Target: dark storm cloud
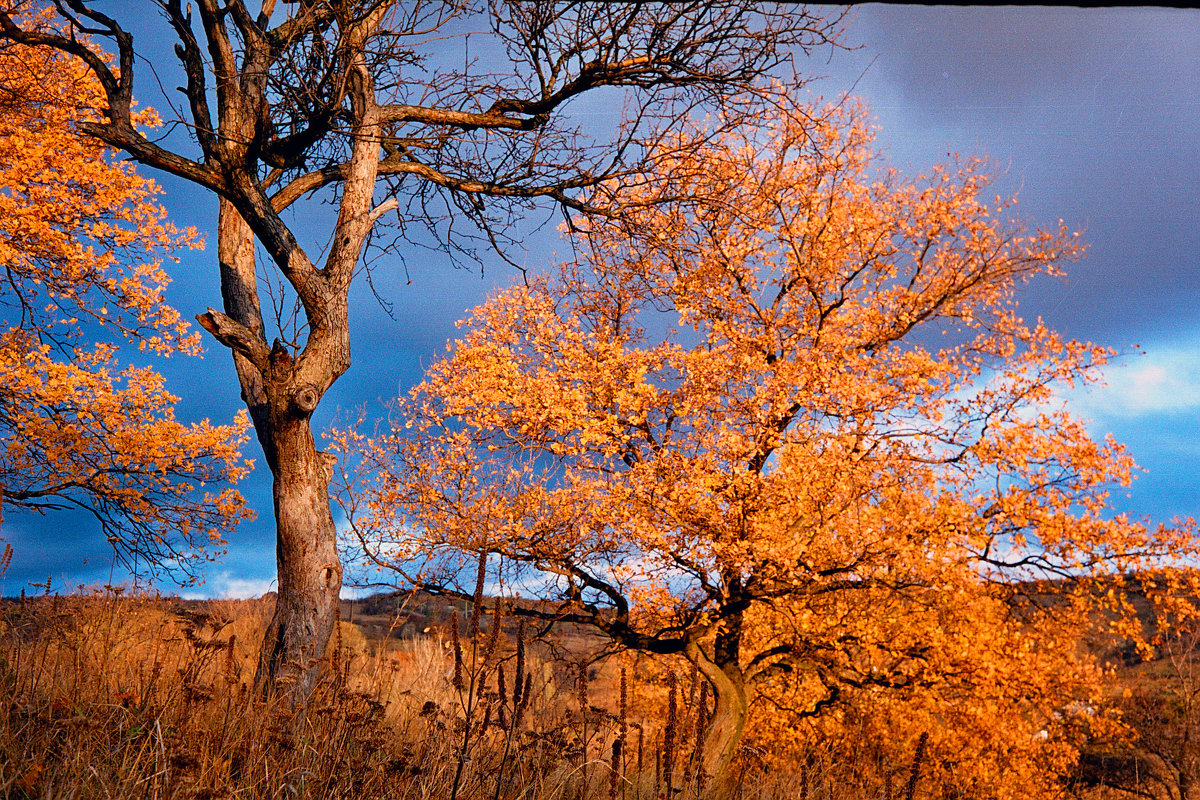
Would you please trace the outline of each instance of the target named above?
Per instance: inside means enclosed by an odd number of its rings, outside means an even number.
[[[4,536],[14,546],[14,557],[9,569],[0,578],[0,596],[16,596],[23,590],[34,592],[29,582],[44,582],[49,576],[53,591],[72,590],[79,585],[97,586],[115,575],[118,582],[124,578],[124,570],[114,566],[113,554],[101,535],[97,537],[95,521],[85,512],[63,511],[46,516],[6,514]]]
[[[1114,487],[1112,499],[1115,509],[1162,522],[1197,514],[1194,465],[1200,448],[1200,212],[1200,13],[1159,9],[965,8],[866,6],[859,9],[849,36],[864,48],[830,65],[837,72],[818,89],[859,79],[856,89],[879,119],[880,140],[898,166],[916,172],[952,153],[985,156],[1004,172],[996,184],[1001,193],[1020,192],[1019,216],[1030,223],[1051,226],[1060,218],[1083,234],[1089,249],[1080,262],[1068,265],[1066,279],[1037,279],[1019,296],[1023,315],[1042,318],[1065,335],[1110,345],[1125,353],[1105,372],[1110,386],[1071,393],[1071,405],[1096,437],[1110,434],[1125,444],[1143,469],[1129,489]]]
[[[1200,325],[1200,310],[1193,301],[1200,289],[1200,99],[1200,13],[1159,9],[957,8],[866,6],[859,9],[848,38],[863,48],[834,63],[838,78],[819,84],[820,91],[866,68],[855,92],[865,98],[884,129],[881,138],[900,165],[917,170],[952,152],[986,156],[1006,172],[997,185],[1002,191],[1020,191],[1022,217],[1049,226],[1059,218],[1084,231],[1090,253],[1070,270],[1067,282],[1039,280],[1025,295],[1023,306],[1029,316],[1041,315],[1073,335],[1123,347],[1142,339]]]

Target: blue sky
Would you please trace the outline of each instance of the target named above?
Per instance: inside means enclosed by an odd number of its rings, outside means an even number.
[[[855,50],[816,53],[799,65],[816,79],[810,90],[831,99],[850,91],[864,100],[880,127],[879,144],[893,165],[915,174],[952,154],[987,156],[1001,172],[996,191],[1019,194],[1021,218],[1050,226],[1060,219],[1083,232],[1090,251],[1061,279],[1036,280],[1022,291],[1021,308],[1026,318],[1040,317],[1063,334],[1108,345],[1122,353],[1107,370],[1107,388],[1072,393],[1068,400],[1097,436],[1115,434],[1146,470],[1131,489],[1114,494],[1114,507],[1157,522],[1200,513],[1195,486],[1200,471],[1200,171],[1200,12],[1168,9],[964,8],[865,5],[855,8],[843,41]],[[381,259],[374,270],[376,286],[394,305],[394,320],[379,307],[364,284],[357,286],[353,332],[354,366],[325,398],[315,423],[321,428],[338,414],[361,407],[378,416],[385,400],[410,387],[455,334],[454,323],[493,289],[514,279],[498,259],[487,260],[482,273],[453,269],[433,255],[415,251],[404,269],[395,260]],[[4,519],[4,535],[15,547],[13,563],[0,581],[0,594],[10,595],[50,574],[58,588],[123,580],[100,533],[85,515],[24,516],[11,513]],[[209,568],[206,584],[188,593],[211,596],[250,596],[269,589],[275,573],[269,475],[261,468],[241,486],[260,517],[234,534],[225,560]],[[209,250],[187,254],[176,272],[169,298],[188,318],[219,302],[215,261],[215,199],[164,178],[166,204],[174,220],[209,233]],[[204,360],[173,358],[159,365],[181,399],[179,418],[228,420],[240,404],[228,354],[212,343]],[[529,235],[525,260],[535,270],[552,264],[555,241],[552,227]],[[140,49],[154,59],[166,49],[153,41]],[[320,228],[297,218],[299,227]]]

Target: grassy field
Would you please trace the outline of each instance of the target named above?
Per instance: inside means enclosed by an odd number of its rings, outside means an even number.
[[[620,669],[615,658],[602,665],[589,664],[581,647],[590,643],[576,636],[518,646],[515,621],[496,628],[489,613],[472,648],[464,620],[457,679],[448,608],[440,606],[420,631],[412,631],[412,614],[372,614],[348,603],[329,651],[325,677],[307,713],[301,717],[257,699],[251,689],[258,643],[271,609],[269,600],[189,602],[111,595],[33,598],[6,604],[0,630],[0,695],[7,699],[0,720],[0,796],[15,798],[103,797],[107,798],[492,797],[514,798],[653,797],[666,790],[662,767],[649,752],[660,728],[648,733],[644,720],[657,717],[664,675],[639,677],[637,663],[627,660],[626,717],[620,717]],[[699,788],[694,771],[688,776],[688,739],[677,740],[673,797],[694,796]],[[613,771],[612,742],[624,726],[629,747]],[[514,692],[519,662],[524,681]]]
[[[6,602],[0,622],[0,797],[11,798],[522,798],[533,800],[580,798],[694,798],[710,796],[696,754],[695,732],[702,727],[705,692],[683,665],[656,663],[624,654],[593,661],[601,642],[576,630],[537,640],[517,621],[486,613],[472,642],[466,609],[459,609],[456,638],[455,607],[432,598],[377,598],[345,604],[320,687],[307,713],[299,716],[256,698],[251,688],[259,640],[271,610],[271,600],[187,602],[107,592],[90,596],[43,597]],[[1076,795],[1084,797],[1188,797],[1185,772],[1195,767],[1195,742],[1185,741],[1195,715],[1187,703],[1193,642],[1181,639],[1152,663],[1131,665],[1122,672],[1133,688],[1123,702],[1143,734],[1140,743],[1085,753]],[[748,751],[739,766],[738,798],[905,798],[933,796],[920,789],[920,762],[891,766],[886,782],[868,780],[877,762],[845,763],[845,753],[813,758],[786,774],[768,770]],[[1139,794],[1091,786],[1106,775]],[[673,683],[675,716],[667,713]]]

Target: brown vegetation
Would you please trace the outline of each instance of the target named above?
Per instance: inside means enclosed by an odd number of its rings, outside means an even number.
[[[712,709],[709,685],[684,663],[619,654],[593,662],[592,640],[572,635],[534,638],[525,624],[482,596],[467,609],[426,596],[390,596],[343,604],[344,616],[324,660],[314,702],[303,716],[257,698],[250,689],[260,635],[271,615],[271,600],[190,602],[109,591],[85,596],[25,598],[5,604],[0,627],[0,797],[282,798],[286,797],[599,798],[712,797],[696,749]],[[1116,672],[1111,694],[1136,730],[1117,743],[1093,743],[1059,789],[1080,798],[1187,798],[1196,716],[1188,700],[1195,635],[1173,626],[1149,659]],[[859,739],[828,740],[797,755],[785,765],[759,745],[740,750],[733,796],[741,798],[913,798],[950,796],[946,762],[931,744],[944,734],[926,731],[911,742],[866,734],[873,726],[864,719]],[[428,632],[399,636],[395,633],[416,616],[431,621]]]
[[[675,745],[662,755],[663,731],[657,720],[670,672],[644,662],[610,660],[601,666],[537,642],[524,643],[523,626],[478,605],[447,630],[413,637],[367,640],[353,623],[341,622],[327,653],[314,703],[300,716],[282,704],[260,701],[250,689],[259,637],[270,616],[270,600],[185,602],[170,598],[124,597],[112,591],[88,596],[45,597],[9,602],[0,623],[0,681],[9,700],[0,712],[0,795],[7,797],[511,797],[656,796],[662,780],[695,793],[701,777],[693,769],[695,701],[706,699],[692,676],[688,702],[677,701]],[[621,671],[628,681],[622,703]]]

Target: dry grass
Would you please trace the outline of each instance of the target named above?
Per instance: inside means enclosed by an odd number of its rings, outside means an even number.
[[[628,659],[590,665],[577,654],[556,655],[540,642],[519,642],[517,621],[505,620],[497,632],[494,613],[484,613],[473,640],[467,613],[458,648],[461,678],[455,686],[455,645],[445,633],[368,641],[353,624],[342,622],[330,647],[325,673],[308,712],[300,717],[255,697],[250,689],[259,639],[271,608],[263,601],[189,603],[155,597],[128,597],[109,592],[87,596],[45,597],[8,603],[0,615],[0,794],[9,798],[516,798],[535,800],[611,797],[632,800],[665,796],[668,775],[672,781],[672,798],[699,797],[700,778],[686,755],[694,749],[695,721],[684,696],[678,699],[674,762],[664,767],[662,719],[667,694],[665,674]],[[626,667],[626,701],[621,704],[620,667]]]
[[[374,624],[370,638],[351,622],[340,622],[309,711],[299,716],[255,697],[250,689],[260,639],[271,609],[269,601],[182,601],[105,592],[87,596],[44,597],[10,602],[0,607],[0,798],[248,798],[436,798],[440,800],[575,800],[585,798],[639,800],[712,798],[695,752],[712,701],[689,667],[626,654],[593,663],[586,637],[531,641],[516,619],[497,619],[495,610],[464,610],[456,646],[450,622],[416,635],[396,636],[399,626]],[[897,760],[864,739],[853,749],[810,750],[785,773],[769,755],[745,748],[738,768],[736,800],[856,800],[937,797],[916,752]],[[1190,705],[1166,716],[1161,702],[1179,703],[1177,688],[1193,689],[1189,641],[1186,658],[1154,665],[1159,686],[1145,704],[1145,736],[1133,750],[1105,751],[1090,769],[1129,771],[1137,780],[1125,792],[1079,785],[1076,797],[1175,797],[1148,784],[1147,770],[1194,766],[1188,735],[1200,721]],[[1128,673],[1147,686],[1149,664]],[[1134,692],[1128,713],[1132,722],[1141,694]]]
[[[0,715],[0,796],[20,798],[99,797],[332,797],[356,795],[382,783],[390,757],[381,708],[370,696],[337,688],[336,681],[327,681],[304,720],[253,698],[249,690],[257,632],[264,626],[266,610],[259,604],[212,603],[196,608],[161,599],[105,597],[57,597],[26,601],[5,608],[0,643],[0,678],[8,701]]]

